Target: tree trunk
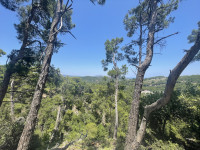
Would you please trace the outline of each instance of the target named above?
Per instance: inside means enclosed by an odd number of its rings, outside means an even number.
[[[134,93],[133,100],[131,107],[129,118],[128,127],[128,132],[126,137],[125,150],[129,150],[133,149],[131,148],[132,144],[134,141],[134,140],[136,133],[138,120],[139,110],[139,105],[140,101],[139,101],[141,93],[142,86],[144,75],[143,73],[138,70],[137,77],[136,77]]]
[[[26,23],[26,25],[24,31],[24,36],[21,48],[20,47],[19,54],[17,56],[11,59],[6,68],[6,72],[5,70],[3,81],[1,86],[0,87],[0,107],[2,104],[2,102],[6,94],[10,80],[11,77],[14,72],[13,69],[15,65],[18,61],[24,57],[24,51],[28,43],[28,38],[29,34],[28,33],[30,26],[32,20],[34,15],[35,9],[35,8],[34,6],[31,10],[31,13]]]
[[[106,114],[104,110],[103,109],[102,116],[102,121],[101,122],[104,127],[106,124]]]
[[[11,104],[11,117],[13,123],[15,121],[14,110],[14,91],[13,93],[14,89],[14,78],[11,82],[11,94],[10,98]]]
[[[51,143],[53,140],[55,136],[56,132],[58,132],[58,128],[61,120],[61,105],[59,105],[58,108],[57,116],[54,129],[50,138],[49,142],[47,149],[48,150],[49,146],[50,143],[51,145]]]
[[[119,75],[118,70],[116,57],[116,53],[114,51],[112,60],[113,62],[114,68],[116,72],[115,79],[115,124],[113,138],[113,150],[115,150],[117,145],[117,138],[118,122],[118,89]]]
[[[114,148],[113,149],[115,150],[116,149],[117,141],[117,137],[118,123],[118,80],[119,80],[117,76],[115,83],[115,122],[114,133],[113,137],[114,143],[113,144]]]
[[[140,30],[139,43],[139,67],[142,63],[142,52],[143,38],[142,40],[143,36],[143,32],[142,21],[141,22],[142,18],[141,13],[140,14],[140,27],[139,25]]]
[[[52,22],[49,37],[48,42],[44,59],[42,66],[41,71],[35,90],[29,113],[26,120],[25,126],[19,141],[17,150],[27,150],[30,143],[31,138],[35,128],[36,122],[37,117],[41,102],[42,96],[46,81],[49,70],[49,67],[50,65],[53,52],[55,40],[56,40],[57,34],[58,33],[56,29],[57,26],[60,21],[61,16],[62,0],[58,0],[57,3],[55,14]]]
[[[155,102],[149,105],[145,106],[144,113],[139,130],[138,130],[135,143],[132,145],[134,146],[133,149],[137,149],[143,139],[145,132],[148,119],[150,113],[164,106],[169,102],[175,85],[178,78],[182,72],[193,59],[200,49],[200,32],[199,32],[195,43],[176,66],[171,72],[168,77],[167,83],[166,84],[164,93],[162,97]]]
[[[156,12],[157,6],[157,0],[151,0],[152,13],[151,15],[149,27],[148,39],[146,53],[146,57],[144,61],[141,65],[139,65],[135,82],[135,86],[134,90],[133,99],[130,112],[128,126],[128,132],[126,138],[125,146],[125,150],[133,150],[134,141],[136,140],[137,126],[139,113],[139,109],[140,99],[143,82],[144,76],[146,71],[150,64],[152,60],[153,54],[154,38],[156,21],[157,15],[157,10]]]
[[[0,88],[0,105],[1,107],[4,98],[6,94],[10,80],[11,74],[12,74],[11,71],[10,72],[7,68],[6,71],[5,71],[3,80],[2,84]]]

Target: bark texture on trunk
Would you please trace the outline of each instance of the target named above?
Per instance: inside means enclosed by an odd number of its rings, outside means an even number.
[[[14,78],[11,82],[11,93],[10,97],[11,105],[11,117],[13,123],[15,121],[14,110]]]
[[[115,83],[115,120],[114,135],[113,134],[114,145],[113,143],[114,148],[113,149],[115,150],[116,149],[117,141],[117,137],[118,123],[118,81],[119,83],[118,79],[119,80],[117,76]]]
[[[37,117],[41,102],[42,96],[46,81],[49,70],[50,65],[54,47],[54,44],[58,33],[56,29],[57,26],[60,21],[61,16],[62,0],[58,0],[57,2],[56,11],[52,22],[50,31],[49,38],[45,54],[43,63],[42,64],[41,72],[36,86],[30,110],[26,120],[25,126],[19,141],[17,150],[27,150],[29,146],[31,138],[35,128],[36,122]]]
[[[116,71],[115,80],[115,124],[113,138],[113,150],[115,150],[117,145],[117,139],[118,123],[118,88],[119,84],[118,86],[119,82],[118,84],[119,80],[119,74],[118,70],[119,71],[117,66],[116,53],[115,51],[113,54],[113,60],[114,70]]]
[[[138,118],[139,112],[139,105],[140,101],[139,101],[141,93],[142,85],[144,77],[144,73],[142,73],[142,72],[138,70],[137,77],[136,77],[134,93],[133,100],[131,107],[130,113],[129,116],[128,128],[128,132],[126,137],[125,150],[132,150],[132,143],[134,142],[137,129]]]
[[[142,61],[142,52],[143,38],[143,30],[142,21],[142,17],[140,13],[140,25],[139,26],[140,30],[139,43],[139,67],[141,65]]]
[[[149,30],[148,35],[148,39],[146,51],[146,56],[144,62],[140,65],[139,65],[137,73],[135,82],[135,86],[134,90],[133,99],[129,116],[128,128],[128,132],[126,138],[125,146],[125,150],[133,150],[133,143],[135,142],[136,138],[137,130],[137,126],[139,113],[139,109],[140,99],[143,82],[144,76],[147,69],[149,67],[152,60],[153,54],[154,39],[155,29],[157,14],[157,0],[151,0],[151,5],[152,11],[150,19]]]
[[[8,87],[11,77],[14,72],[13,73],[13,68],[18,61],[24,57],[24,55],[25,49],[28,43],[28,40],[29,34],[28,34],[31,22],[34,16],[34,13],[36,8],[34,6],[31,10],[31,12],[30,16],[29,16],[25,26],[24,32],[24,36],[20,50],[19,49],[19,54],[13,58],[11,59],[6,68],[6,72],[5,70],[3,81],[1,86],[0,87],[0,107],[2,104],[2,102],[6,94]]]

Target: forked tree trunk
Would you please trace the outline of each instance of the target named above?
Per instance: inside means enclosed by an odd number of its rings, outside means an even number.
[[[168,77],[163,96],[155,102],[149,105],[145,106],[144,110],[144,114],[141,122],[140,127],[137,133],[136,138],[136,139],[132,145],[133,145],[132,148],[133,150],[137,149],[140,145],[144,137],[146,129],[147,123],[150,113],[164,106],[169,102],[175,85],[177,81],[177,80],[182,72],[193,59],[195,56],[200,50],[200,32],[199,32],[195,43],[190,49],[176,66],[171,72]]]
[[[42,96],[46,81],[49,70],[50,65],[54,47],[54,44],[58,33],[56,28],[60,21],[61,17],[62,0],[58,0],[54,17],[52,21],[49,37],[46,49],[45,55],[42,66],[41,71],[35,90],[29,113],[26,120],[25,126],[19,141],[17,150],[27,150],[29,146],[31,138],[35,128],[36,122],[37,117],[41,102]]]
[[[33,19],[35,10],[37,8],[33,7],[31,10],[31,13],[26,23],[24,31],[24,36],[21,47],[19,51],[19,54],[13,58],[11,59],[6,68],[6,72],[5,70],[3,81],[1,86],[0,87],[0,107],[1,105],[3,100],[6,94],[8,87],[11,77],[14,72],[13,73],[13,68],[18,61],[24,57],[24,52],[26,51],[24,51],[28,43],[28,38],[29,34],[28,33],[32,19]]]
[[[132,150],[133,148],[133,144],[136,139],[137,127],[139,113],[139,109],[140,99],[143,82],[144,76],[146,71],[150,64],[152,60],[153,54],[154,38],[156,21],[157,15],[157,0],[152,0],[151,4],[152,6],[152,11],[150,19],[149,29],[147,46],[146,53],[146,57],[144,61],[141,65],[139,65],[137,73],[135,82],[135,86],[134,90],[133,99],[129,116],[128,128],[128,132],[126,138],[125,146],[125,150]]]

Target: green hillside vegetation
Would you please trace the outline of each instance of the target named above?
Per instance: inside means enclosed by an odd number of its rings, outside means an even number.
[[[70,149],[112,149],[112,139],[114,123],[114,82],[109,77],[65,77],[61,75],[58,69],[52,68],[43,96],[43,99],[39,113],[37,124],[31,144],[31,150],[42,150],[48,147],[52,149],[56,147],[62,147],[66,146]],[[145,139],[140,149],[168,149],[170,146],[170,149],[197,149],[200,145],[200,108],[200,83],[199,85],[200,76],[181,76],[177,87],[173,95],[170,103],[159,111],[155,111],[150,118]],[[38,72],[30,71],[26,77],[17,75],[13,76],[14,82],[14,121],[12,121],[11,110],[11,88],[9,85],[9,90],[1,108],[0,121],[0,149],[5,150],[11,150],[16,149],[20,134],[23,128],[23,124],[30,108],[31,99],[38,76]],[[119,115],[119,121],[117,145],[117,149],[122,150],[124,146],[131,100],[134,79],[125,79],[119,81],[119,99],[118,103]],[[161,96],[162,92],[159,88],[163,88],[166,81],[166,77],[154,77],[145,79],[145,85],[144,89],[149,89],[154,93],[142,95],[141,107],[151,103]],[[142,108],[139,114],[143,113]],[[3,71],[2,65],[0,70]]]
[[[156,91],[160,91],[160,92],[164,91],[165,86],[167,79],[166,77],[162,76],[158,76],[156,77],[146,78],[144,81],[143,90],[148,90],[153,92]],[[195,87],[195,85],[199,85],[200,83],[200,75],[192,75],[190,76],[180,76],[176,84],[175,89],[182,90],[180,89],[184,87],[182,86],[184,86],[188,83],[190,83],[194,85]]]
[[[92,83],[99,83],[103,80],[103,76],[82,76],[84,77],[79,77],[84,81]]]

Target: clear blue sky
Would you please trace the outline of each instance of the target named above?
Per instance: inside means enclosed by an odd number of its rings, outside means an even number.
[[[104,43],[107,39],[111,39],[117,37],[124,37],[125,40],[123,45],[132,39],[126,37],[126,32],[124,29],[123,20],[126,13],[132,8],[137,6],[138,0],[108,0],[104,6],[94,5],[88,0],[75,0],[73,6],[74,10],[73,11],[72,21],[77,25],[71,32],[76,36],[77,40],[69,35],[59,36],[66,45],[60,49],[58,53],[53,55],[52,63],[55,67],[60,68],[62,74],[68,75],[81,76],[90,75],[88,76],[102,75],[106,75],[101,66],[101,60],[105,58],[105,54]],[[160,35],[164,36],[178,31],[180,33],[168,39],[165,47],[161,50],[157,47],[155,47],[155,52],[161,52],[161,55],[154,55],[152,66],[147,70],[146,77],[165,75],[166,77],[169,73],[169,70],[173,68],[184,55],[183,50],[192,46],[187,43],[187,36],[191,33],[192,29],[197,29],[197,22],[200,21],[200,13],[199,8],[200,4],[200,0],[184,0],[180,4],[178,10],[174,11],[171,15],[176,17],[174,23]],[[0,33],[0,48],[7,52],[8,55],[12,49],[18,49],[20,45],[16,38],[16,33],[13,24],[18,22],[17,19],[16,13],[7,10],[0,6],[0,18],[1,22]],[[200,74],[200,61],[189,65],[182,75]],[[7,57],[0,57],[0,64],[5,64]],[[129,69],[128,77],[135,77],[134,73]]]

